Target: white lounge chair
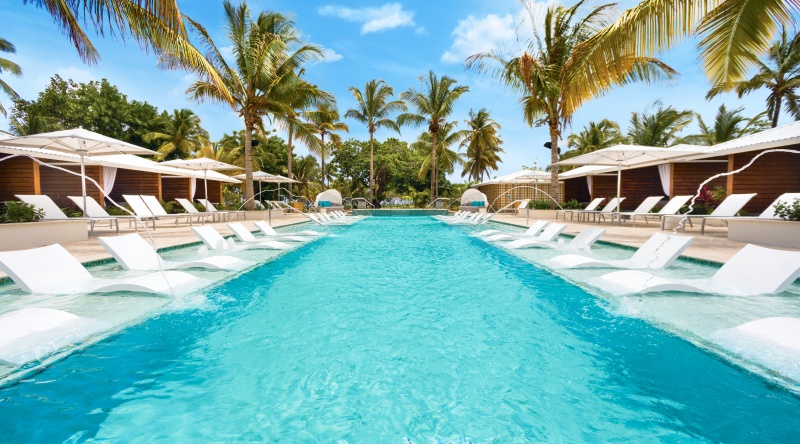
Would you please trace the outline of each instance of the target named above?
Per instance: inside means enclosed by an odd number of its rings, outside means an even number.
[[[190,261],[181,262],[165,261],[160,256],[147,241],[137,234],[131,234],[122,236],[106,237],[98,237],[99,242],[114,258],[122,267],[129,270],[152,271],[175,269],[189,269],[193,268],[236,271],[252,266],[255,263],[228,256],[213,256]]]
[[[20,365],[30,361],[39,360],[63,348],[80,342],[91,336],[111,327],[108,323],[92,319],[77,316],[68,312],[49,308],[32,307],[7,312],[0,315],[0,364],[5,363],[15,365]]]
[[[192,224],[192,215],[182,214],[168,214],[157,198],[151,195],[139,195],[141,199],[156,218],[175,218],[176,224],[177,225],[181,219],[185,218],[191,227]]]
[[[445,222],[451,225],[479,225],[485,223],[489,219],[494,216],[495,213],[485,213],[475,212],[473,217],[469,217],[464,219],[448,221]]]
[[[524,233],[514,233],[514,235],[521,237],[531,237],[537,235],[549,222],[540,220],[536,220]],[[484,230],[474,235],[479,236],[487,236],[495,234],[506,234],[508,233],[498,229],[490,229],[488,230]]]
[[[780,219],[775,211],[775,206],[782,203],[785,204],[792,204],[795,200],[800,199],[800,193],[785,193],[780,196],[767,207],[762,213],[755,217],[741,216],[736,218],[751,219]]]
[[[513,241],[504,246],[507,248],[513,249],[530,248],[555,248],[569,250],[579,250],[588,249],[601,237],[605,234],[605,229],[589,227],[583,230],[567,244],[562,246],[556,243],[550,242],[543,242],[535,238],[524,238]]]
[[[484,234],[485,239],[490,242],[502,240],[525,238],[531,238],[536,236],[550,223],[546,221],[536,220],[526,231],[521,233],[515,232],[501,232],[493,234],[489,233],[488,236]],[[490,230],[485,230],[483,233],[489,232]]]
[[[319,236],[323,234],[315,231],[307,230],[294,233],[279,233],[266,222],[264,221],[254,221],[253,224],[264,236],[272,238],[299,241],[307,241],[311,238],[301,236],[303,235],[310,236]]]
[[[457,218],[447,219],[439,219],[442,221],[449,224],[461,223],[468,222],[472,222],[477,218],[483,213],[477,212],[466,212],[466,214],[461,217]]]
[[[601,260],[585,256],[573,254],[562,255],[543,262],[545,266],[556,269],[579,268],[644,268],[655,269],[667,267],[673,263],[693,241],[692,236],[680,236],[655,233],[629,259],[613,260]]]
[[[529,204],[530,199],[522,199],[520,200],[516,200],[507,205],[502,209],[497,212],[511,212],[517,215],[521,209],[526,209]]]
[[[581,210],[575,209],[577,210],[562,210],[556,211],[556,220],[558,220],[559,213],[563,214],[564,220],[566,220],[566,215],[569,214],[570,216],[570,220],[573,220],[574,213],[579,213],[585,211],[595,211],[599,206],[606,198],[599,197],[601,198],[596,198],[591,201],[587,206],[587,207]]]
[[[566,224],[558,223],[552,223],[547,226],[540,235],[518,239],[510,244],[513,244],[520,241],[532,241],[541,243],[545,243],[550,242],[556,239],[566,228]],[[496,236],[504,236],[502,235],[494,235],[486,239],[491,241],[492,238],[496,238]]]
[[[328,224],[343,225],[350,225],[356,221],[351,221],[343,220],[337,217],[333,217],[326,213],[317,213],[317,216],[324,222]]]
[[[83,220],[89,223],[90,229],[90,235],[92,232],[96,223],[102,221],[107,221],[111,223],[116,223],[117,233],[119,229],[117,220],[113,216],[103,217],[91,217],[71,218],[67,216],[49,196],[45,195],[15,195],[18,199],[43,211],[43,220]]]
[[[727,261],[711,278],[697,279],[670,279],[658,277],[645,272],[630,270],[618,271],[588,280],[587,283],[609,293],[620,295],[639,293],[673,291],[746,296],[750,295],[779,293],[789,288],[796,279],[800,278],[800,252],[777,250],[748,244]]]
[[[142,219],[151,219],[153,222],[153,229],[156,229],[155,220],[160,217],[165,219],[174,218],[177,226],[179,218],[174,215],[159,216],[155,215],[144,201],[140,195],[123,195],[123,198],[130,207],[136,216]],[[166,214],[165,210],[163,214]]]
[[[232,210],[234,211],[223,211],[216,209],[212,202],[207,199],[195,199],[203,205],[207,212],[216,213],[220,214],[220,216],[228,214],[228,221],[232,215],[235,214],[238,221],[240,214],[244,215],[244,211]]]
[[[730,194],[710,215],[686,215],[666,216],[662,218],[661,228],[663,231],[667,219],[673,219],[677,218],[684,219],[692,226],[692,219],[701,219],[701,227],[700,234],[703,235],[707,221],[712,220],[721,220],[727,224],[726,220],[736,216],[736,215],[757,193],[750,194]],[[682,230],[685,231],[685,223]]]
[[[623,218],[630,218],[636,214],[651,214],[653,209],[661,200],[664,196],[650,196],[643,200],[641,204],[635,209],[631,212],[621,212],[619,211],[611,213],[612,224],[616,218],[618,220],[621,222]]]
[[[676,215],[685,204],[693,197],[687,194],[686,196],[676,196],[671,199],[656,213],[641,213],[636,211],[619,213],[622,217],[629,217],[635,227],[637,219],[640,218],[644,220],[647,225],[650,218],[656,218],[660,219],[666,216]]]
[[[448,220],[452,220],[463,219],[474,214],[468,211],[460,210],[452,215],[434,215],[433,217],[437,219],[445,221]]]
[[[253,243],[265,241],[276,241],[275,238],[266,240],[257,238],[239,222],[228,223],[227,226],[239,240],[245,243]],[[286,236],[278,238],[281,241],[287,241],[304,242],[310,239],[297,236]]]
[[[151,293],[170,295],[173,291],[182,293],[199,289],[208,285],[209,281],[179,271],[169,271],[154,273],[145,276],[133,278],[107,279],[93,277],[62,245],[54,244],[48,246],[25,250],[0,252],[0,267],[23,291],[40,294],[56,294],[103,293],[123,291]]]
[[[584,219],[591,214],[594,222],[599,216],[602,220],[606,214],[610,214],[616,212],[618,212],[621,207],[621,203],[626,199],[625,197],[617,198],[613,198],[600,210],[591,211],[587,210],[577,211],[578,217],[579,215],[579,220]]]
[[[94,198],[90,196],[86,196],[86,208],[83,208],[84,197],[80,196],[67,196],[83,213],[84,215],[97,221],[104,220],[108,220],[116,226],[116,233],[119,234],[119,220],[122,219],[128,220],[129,224],[133,221],[135,229],[138,230],[138,225],[135,223],[137,219],[136,216],[130,215],[110,215],[102,206],[97,203]]]
[[[762,340],[765,339],[781,346],[790,348],[796,350],[800,350],[800,318],[786,317],[772,317],[755,320],[738,326],[735,329],[755,336]]]
[[[189,199],[181,198],[174,199],[179,203],[186,213],[194,217],[197,217],[197,221],[204,223],[209,217],[213,223],[215,216],[219,213],[207,212],[199,212]]]
[[[228,243],[213,226],[209,226],[192,227],[192,231],[197,235],[209,250],[225,250],[248,249],[270,249],[283,250],[291,248],[288,244],[276,241],[259,241],[257,243],[246,245],[238,245],[234,243],[232,239]]]

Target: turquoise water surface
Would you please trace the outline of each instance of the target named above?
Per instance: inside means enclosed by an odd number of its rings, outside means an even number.
[[[305,442],[576,442],[580,441],[695,442],[795,442],[800,424],[800,398],[643,321],[611,314],[599,299],[553,275],[453,228],[426,217],[373,218],[334,230],[335,235],[295,251],[209,291],[202,305],[169,311],[74,354],[25,381],[0,391],[0,439],[4,442],[216,442],[239,441]]]

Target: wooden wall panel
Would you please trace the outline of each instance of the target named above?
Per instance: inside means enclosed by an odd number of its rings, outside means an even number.
[[[57,166],[79,174],[77,175],[70,174],[56,169],[44,166],[40,166],[39,175],[40,173],[41,193],[48,196],[61,207],[78,208],[66,196],[82,196],[82,189],[79,165],[59,165]],[[101,187],[103,186],[102,177],[102,167],[94,165],[87,165],[85,168],[86,175],[97,182]],[[87,180],[86,185],[87,195],[92,197],[98,202],[102,202],[102,191],[93,183]]]
[[[0,162],[0,201],[16,200],[14,194],[40,194],[40,189],[38,182],[37,184],[36,172],[38,165],[32,159],[19,157]],[[8,156],[0,155],[0,159]]]
[[[721,157],[713,160],[726,160],[726,162],[717,162],[711,163],[707,162],[695,163],[674,163],[673,178],[673,193],[675,196],[696,194],[698,187],[703,181],[716,174],[727,172],[727,157]],[[708,185],[708,189],[712,190],[717,187],[722,187],[727,189],[727,180],[723,177],[713,181]]]
[[[207,187],[208,185],[208,199],[214,204],[219,204],[222,200],[222,187],[223,183],[220,181],[208,180]],[[197,183],[197,190],[195,194],[195,198],[203,198],[205,193],[203,180],[198,178]]]
[[[191,200],[190,191],[191,178],[175,177],[162,177],[161,179],[162,195],[162,199],[166,201],[171,201],[177,198],[183,198]]]
[[[665,196],[661,183],[657,165],[643,168],[630,169],[622,171],[621,196],[625,198],[621,205],[623,210],[628,211],[636,209],[647,197],[654,196]],[[617,179],[616,174],[612,175],[603,175],[593,176],[592,183],[592,198],[603,197],[607,199],[604,203],[617,196]]]
[[[770,153],[763,156],[747,169],[733,176],[733,193],[758,193],[743,210],[748,213],[762,213],[779,195],[790,192],[800,192],[800,155],[789,153]],[[755,151],[734,155],[733,168],[737,169],[742,167],[761,151]]]
[[[564,185],[564,202],[574,199],[582,203],[587,203],[591,201],[591,197],[586,177],[580,177],[572,179],[567,179],[563,181]]]
[[[123,194],[142,195],[153,195],[161,200],[161,183],[160,174],[118,168],[113,188],[110,194],[112,198],[119,203],[124,203]]]

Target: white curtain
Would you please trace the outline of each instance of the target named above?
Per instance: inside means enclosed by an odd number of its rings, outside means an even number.
[[[102,169],[103,173],[103,191],[106,196],[110,195],[115,183],[115,179],[117,174],[117,167],[105,167],[105,165]]]
[[[192,177],[190,181],[190,200],[193,200],[196,192],[197,179],[196,177]]]
[[[594,176],[588,175],[586,176],[587,182],[587,184],[590,196],[594,195],[593,194],[592,187],[592,177]]]
[[[665,196],[669,196],[670,189],[671,173],[671,164],[659,164],[658,169],[660,178],[663,192]]]

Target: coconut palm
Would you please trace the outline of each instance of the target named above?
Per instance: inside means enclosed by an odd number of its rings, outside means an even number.
[[[432,168],[434,154],[438,165],[437,174],[443,171],[446,174],[454,173],[456,165],[463,166],[465,162],[463,154],[450,148],[460,144],[468,135],[468,130],[454,131],[458,123],[454,121],[442,124],[436,134],[437,142],[435,153],[434,153],[433,144],[434,133],[428,132],[422,133],[409,147],[419,152],[427,153],[418,173],[419,180],[424,180],[426,176],[430,171],[433,175]]]
[[[210,159],[234,165],[238,163],[242,163],[242,157],[243,146],[237,146],[230,144],[223,143],[221,140],[217,142],[211,142],[206,144],[196,153],[196,157]]]
[[[291,18],[279,13],[262,12],[253,18],[246,4],[234,5],[227,0],[223,3],[233,64],[229,65],[226,59],[203,27],[194,21],[190,22],[202,44],[207,48],[206,58],[222,82],[214,82],[210,73],[200,70],[195,71],[201,79],[191,85],[188,92],[194,99],[202,102],[206,100],[226,103],[240,116],[245,127],[244,164],[246,178],[245,193],[246,209],[255,209],[252,175],[252,136],[256,129],[263,129],[262,117],[288,115],[295,100],[307,93],[308,84],[296,73],[307,60],[320,58],[323,52],[317,45],[303,44]]]
[[[319,137],[321,143],[315,146],[309,146],[309,151],[319,156],[321,160],[321,175],[323,190],[326,184],[325,155],[331,154],[334,149],[342,144],[341,136],[335,132],[349,132],[348,125],[340,121],[340,115],[335,105],[336,104],[322,103],[313,111],[306,112],[307,118]],[[326,145],[325,137],[329,135],[329,141]]]
[[[20,66],[9,60],[4,58],[0,58],[0,75],[7,71],[13,75],[18,77],[22,77],[22,70]],[[19,100],[19,95],[4,81],[0,77],[0,91],[2,91],[13,100]],[[15,54],[16,53],[16,49],[14,45],[4,38],[0,37],[0,52]],[[7,112],[0,101],[0,112],[5,117],[7,117]]]
[[[599,122],[591,122],[579,132],[571,134],[567,139],[568,147],[571,149],[559,155],[559,160],[564,160],[621,143],[625,142],[625,137],[621,134],[619,126],[617,123],[607,119],[604,119]],[[567,171],[576,167],[573,166],[565,166],[560,168],[563,171]]]
[[[164,130],[160,132],[150,132],[143,135],[142,139],[148,143],[156,141],[162,142],[158,149],[157,160],[189,158],[208,143],[209,133],[202,128],[200,118],[189,109],[174,110],[172,115],[164,116]]]
[[[311,155],[300,157],[295,162],[296,166],[294,179],[299,181],[298,186],[300,195],[307,197],[310,185],[319,180],[320,175],[319,165],[315,157]]]
[[[390,100],[394,93],[393,88],[381,80],[373,79],[366,83],[363,92],[355,87],[349,88],[357,103],[356,108],[348,109],[344,118],[350,118],[366,125],[369,133],[370,143],[369,199],[372,199],[374,187],[374,133],[381,128],[388,128],[400,133],[400,128],[396,121],[389,117],[396,112],[402,112],[408,109],[402,100]]]
[[[709,99],[727,90],[734,89],[740,98],[746,94],[763,89],[770,90],[766,100],[772,128],[777,126],[782,106],[796,120],[800,120],[800,107],[797,103],[800,99],[796,91],[800,88],[800,33],[795,34],[791,39],[784,28],[779,38],[768,51],[766,63],[759,60],[756,54],[751,53],[751,57],[756,63],[758,72],[750,79],[739,82],[733,82],[711,89],[707,95]]]
[[[656,101],[653,106],[657,107],[655,112],[650,113],[646,111],[641,113],[634,112],[631,117],[627,135],[629,144],[658,147],[666,147],[684,141],[676,135],[693,122],[694,114],[691,110],[678,110],[669,105],[666,109],[660,101]]]
[[[504,152],[500,146],[503,142],[497,133],[501,126],[490,117],[490,113],[484,108],[475,113],[470,109],[469,119],[465,121],[469,127],[464,140],[461,142],[461,146],[466,148],[466,161],[461,176],[467,176],[469,180],[482,181],[484,176],[489,174],[490,170],[497,170],[500,159],[499,154]]]
[[[582,104],[609,91],[612,87],[638,81],[650,81],[671,78],[678,73],[658,59],[640,56],[634,52],[623,51],[614,58],[607,59],[603,65],[590,65],[580,48],[597,35],[608,23],[607,18],[614,5],[607,4],[596,7],[582,15],[584,0],[579,0],[572,8],[550,3],[543,15],[535,13],[533,4],[525,2],[531,28],[531,37],[526,37],[530,42],[523,52],[509,58],[497,51],[476,54],[467,58],[467,67],[477,71],[490,73],[522,95],[520,100],[525,120],[529,125],[547,126],[550,136],[551,162],[556,164],[559,154],[558,143],[562,133]],[[558,167],[551,168],[552,189],[557,191]],[[560,199],[558,190],[553,197]],[[593,45],[605,43],[601,40]]]
[[[706,125],[701,116],[697,114],[698,125],[700,130],[698,134],[688,136],[682,139],[686,142],[699,145],[713,145],[735,139],[743,136],[761,131],[769,127],[769,123],[762,119],[767,113],[763,113],[749,119],[741,115],[743,111],[744,107],[740,107],[734,110],[728,110],[724,104],[719,107],[712,126]]]
[[[438,176],[437,145],[440,131],[446,123],[449,116],[452,112],[456,101],[465,93],[469,91],[468,86],[457,85],[455,80],[447,76],[437,77],[433,71],[429,71],[428,76],[419,76],[422,89],[418,91],[412,88],[400,95],[401,99],[414,108],[417,113],[404,113],[398,116],[398,124],[403,125],[407,124],[417,126],[427,123],[427,130],[431,135],[431,202],[438,198]]]

